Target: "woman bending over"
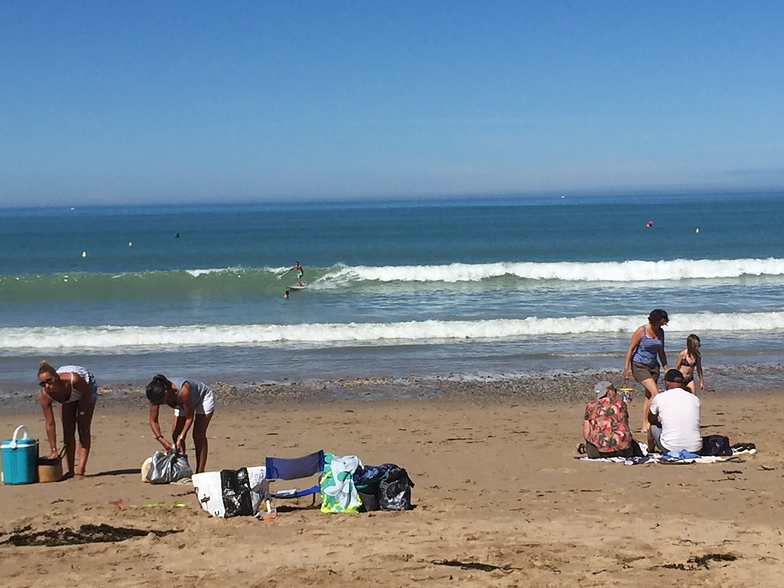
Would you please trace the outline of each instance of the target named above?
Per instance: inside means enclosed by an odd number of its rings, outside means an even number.
[[[41,389],[39,400],[44,415],[46,432],[50,447],[49,459],[55,458],[58,454],[56,426],[53,407],[54,403],[59,404],[68,470],[63,479],[84,475],[91,447],[91,424],[97,399],[97,384],[94,376],[81,366],[67,365],[56,369],[43,360],[38,371],[38,382]],[[79,453],[78,470],[75,465],[76,451],[76,443],[75,434],[78,429]]]
[[[170,451],[175,448],[178,453],[184,455],[186,451],[185,440],[191,428],[197,463],[195,473],[205,472],[208,453],[208,444],[206,432],[214,412],[214,394],[210,387],[200,381],[178,377],[169,378],[158,373],[146,387],[146,395],[150,403],[149,416],[149,424],[152,431],[165,450]],[[174,409],[174,420],[172,426],[172,443],[168,441],[162,433],[159,423],[159,408],[164,403]]]

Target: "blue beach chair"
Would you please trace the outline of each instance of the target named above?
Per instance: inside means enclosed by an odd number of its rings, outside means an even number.
[[[318,474],[320,478],[325,466],[325,455],[324,450],[319,451],[297,458],[266,457],[265,463],[267,479],[271,482],[309,478]],[[319,480],[317,479],[316,484],[310,487],[301,489],[296,488],[271,492],[269,497],[277,499],[295,499],[311,495],[313,497],[312,506],[316,501],[316,496],[320,494]],[[269,501],[267,505],[269,511]]]

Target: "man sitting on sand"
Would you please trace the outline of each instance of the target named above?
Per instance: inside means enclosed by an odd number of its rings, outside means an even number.
[[[683,386],[683,375],[679,370],[669,369],[664,376],[665,386],[665,391],[656,395],[652,401],[648,417],[651,427],[648,433],[648,444],[650,450],[657,449],[663,453],[685,450],[694,453],[699,453],[702,448],[702,438],[700,432],[700,401],[698,397],[687,390]]]
[[[641,451],[637,443],[633,440],[631,431],[629,427],[627,406],[625,402],[617,396],[617,392],[613,384],[608,381],[599,381],[594,388],[595,399],[586,406],[583,425],[583,436],[586,442],[578,447],[579,453],[586,453],[589,458],[621,457],[642,456]]]

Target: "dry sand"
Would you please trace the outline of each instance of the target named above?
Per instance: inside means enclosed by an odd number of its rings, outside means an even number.
[[[280,508],[278,519],[264,522],[248,517],[213,519],[200,509],[190,486],[142,484],[139,473],[140,464],[158,447],[147,426],[147,408],[138,400],[100,399],[93,425],[94,446],[85,479],[46,484],[0,487],[0,584],[10,586],[297,586],[320,585],[381,586],[647,586],[782,586],[784,435],[781,424],[784,395],[780,392],[745,394],[710,393],[703,396],[703,434],[722,433],[734,442],[755,442],[759,452],[742,463],[628,466],[575,460],[585,401],[545,402],[509,394],[482,394],[482,383],[449,392],[449,386],[430,397],[380,401],[332,400],[320,404],[312,399],[274,400],[261,389],[255,397],[220,401],[210,428],[210,470],[263,464],[265,453],[292,457],[322,448],[339,455],[356,454],[367,464],[394,462],[406,468],[414,482],[414,511],[329,515],[308,507]],[[55,546],[15,546],[11,540],[44,531],[100,524],[143,530],[146,534],[121,541]],[[45,438],[40,410],[30,401],[12,412],[0,413],[0,436],[7,439],[17,424],[26,423],[33,437]],[[640,407],[633,403],[635,422]]]

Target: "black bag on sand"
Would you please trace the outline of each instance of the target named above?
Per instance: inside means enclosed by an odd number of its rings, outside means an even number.
[[[220,470],[222,496],[225,509],[225,517],[242,516],[252,516],[255,514],[247,470],[245,467],[238,470]]]
[[[399,467],[393,464],[384,464],[385,472],[378,485],[377,498],[378,505],[381,510],[393,510],[398,511],[411,509],[411,490],[415,485],[408,475],[405,469]]]
[[[729,438],[721,435],[710,435],[702,438],[702,448],[699,455],[706,456],[731,456],[732,454]]]

